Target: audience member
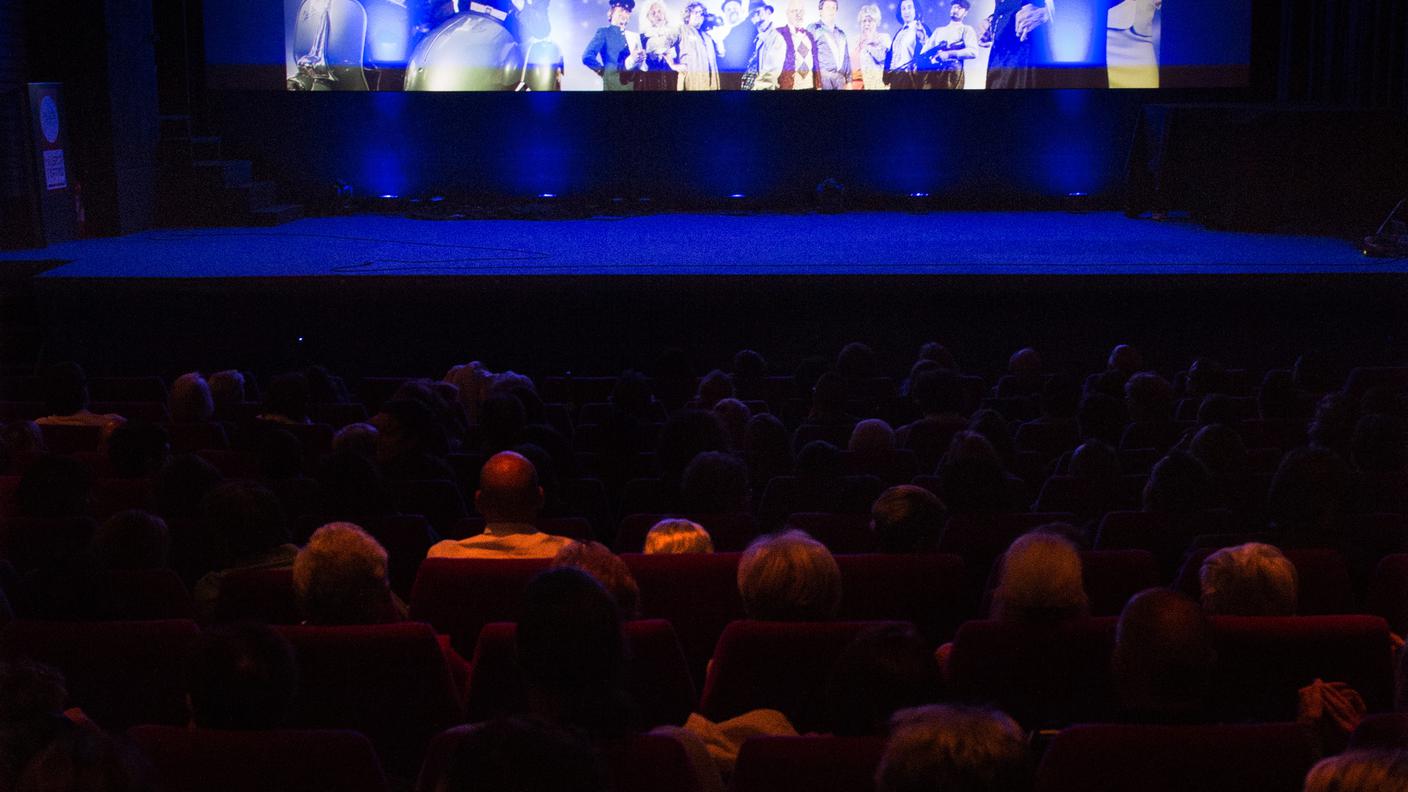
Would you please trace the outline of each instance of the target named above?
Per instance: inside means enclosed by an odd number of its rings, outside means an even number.
[[[214,406],[214,417],[223,420],[232,420],[238,418],[237,411],[246,399],[246,379],[242,372],[235,370],[225,370],[212,373],[208,381]]]
[[[1069,474],[1076,478],[1088,481],[1101,483],[1112,486],[1117,483],[1122,471],[1118,453],[1113,446],[1097,438],[1091,438],[1079,446],[1072,452],[1069,464]]]
[[[298,668],[292,646],[267,625],[252,623],[207,626],[193,643],[187,668],[188,699],[192,725],[198,728],[247,731],[276,729],[285,726],[298,686]]]
[[[1369,414],[1360,418],[1356,425],[1351,444],[1351,459],[1357,469],[1350,501],[1356,510],[1363,512],[1408,513],[1408,427],[1402,417],[1382,414]]]
[[[378,433],[376,427],[368,423],[359,422],[347,425],[338,430],[334,435],[332,443],[333,452],[347,451],[369,459],[375,459]]]
[[[1408,792],[1408,748],[1393,750],[1358,750],[1322,759],[1307,773],[1303,792]]]
[[[730,376],[726,372],[716,369],[701,378],[695,400],[699,408],[705,410],[712,410],[717,403],[724,399],[732,399],[735,395],[734,387]]]
[[[748,472],[745,464],[731,454],[719,452],[704,452],[697,455],[685,470],[681,486],[681,505],[685,512],[697,514],[712,514],[750,512]]]
[[[215,403],[210,383],[198,372],[189,372],[178,377],[173,381],[168,398],[168,413],[173,423],[203,423],[213,420],[215,415]]]
[[[812,389],[811,409],[802,423],[806,425],[831,426],[853,426],[858,420],[847,412],[848,384],[843,376],[835,372],[826,372],[818,379]]]
[[[1081,440],[1097,439],[1112,446],[1118,446],[1121,440],[1126,422],[1125,408],[1122,401],[1104,393],[1094,392],[1085,394],[1081,399],[1076,412],[1078,435]]]
[[[1107,358],[1107,369],[1124,373],[1128,377],[1143,369],[1144,365],[1142,357],[1135,347],[1125,344],[1119,344],[1112,349]]]
[[[1089,616],[1089,601],[1084,588],[1081,558],[1075,545],[1059,533],[1039,529],[1015,540],[1006,552],[1001,562],[999,581],[992,594],[992,618],[1003,621],[1027,623],[1049,623]]]
[[[854,426],[848,444],[848,450],[853,454],[859,455],[882,456],[892,454],[896,449],[893,429],[884,420],[872,418],[860,421]]]
[[[998,453],[987,439],[976,432],[961,431],[952,436],[948,449],[936,467],[944,502],[952,513],[1003,512],[1016,507],[1007,476]]]
[[[772,414],[760,414],[753,417],[748,423],[744,445],[744,457],[749,467],[749,477],[755,488],[761,490],[774,476],[791,475],[795,467],[790,438],[782,421]]]
[[[457,744],[441,779],[434,781],[432,788],[438,792],[589,792],[607,792],[610,788],[606,768],[594,751],[592,744],[580,731],[536,717],[516,716],[475,725]]]
[[[251,429],[251,444],[260,479],[267,483],[282,482],[302,477],[304,466],[303,454],[304,450],[302,443],[290,432],[274,424]]]
[[[1271,528],[1284,537],[1283,542],[1305,546],[1336,546],[1340,543],[1338,517],[1345,512],[1351,485],[1351,473],[1341,457],[1329,450],[1311,447],[1292,450],[1285,455],[1271,481],[1267,497],[1267,513]]]
[[[876,356],[872,348],[862,342],[850,342],[841,348],[835,361],[834,371],[846,381],[854,385],[877,376],[877,365]]]
[[[877,536],[879,552],[894,553],[930,552],[937,549],[947,516],[946,508],[936,495],[924,488],[911,485],[898,485],[885,490],[873,504],[871,510],[871,527]]]
[[[657,465],[660,471],[662,481],[668,491],[678,494],[685,470],[698,454],[708,451],[729,451],[729,439],[719,421],[712,413],[698,410],[681,410],[672,415],[662,427],[656,446]]]
[[[1117,625],[1111,668],[1123,718],[1135,722],[1168,723],[1198,723],[1207,719],[1209,685],[1216,654],[1208,618],[1198,604],[1184,595],[1169,589],[1148,589],[1136,595],[1125,605]]]
[[[313,533],[306,546],[299,551],[293,564],[293,582],[301,613],[309,624],[326,625],[380,624],[402,621],[407,611],[390,590],[387,574],[387,552],[375,539],[355,524],[343,522],[325,524]]]
[[[1316,402],[1313,416],[1307,428],[1307,437],[1312,447],[1330,450],[1342,457],[1347,457],[1351,454],[1353,433],[1356,419],[1355,406],[1340,393],[1330,393],[1323,396]]]
[[[896,442],[900,447],[911,449],[916,453],[920,470],[933,470],[955,435],[967,427],[967,419],[963,414],[964,402],[961,384],[957,373],[951,370],[941,369],[921,373],[914,379],[910,396],[923,417],[916,421],[896,429]]]
[[[62,672],[52,667],[22,658],[0,659],[0,789],[12,790],[26,766],[59,736],[74,731],[76,725],[62,714],[69,698]]]
[[[14,500],[17,516],[48,520],[78,518],[88,514],[94,477],[86,465],[72,457],[46,454],[35,459],[21,476],[14,493]]]
[[[743,553],[738,566],[737,581],[745,612],[750,619],[773,621],[823,621],[834,617],[841,599],[841,581],[839,567],[826,547],[802,531],[790,530],[782,533],[766,535],[754,540]]]
[[[84,728],[69,730],[59,735],[31,760],[20,775],[13,792],[152,792],[157,789],[152,771],[145,760],[129,745],[118,741],[102,731]]]
[[[99,426],[106,436],[125,420],[122,416],[114,414],[96,414],[89,410],[89,394],[86,374],[80,365],[73,362],[61,362],[49,366],[44,372],[41,382],[47,415],[34,421],[40,426]]]
[[[1298,574],[1293,564],[1276,547],[1259,543],[1248,543],[1239,546],[1220,549],[1203,562],[1199,574],[1202,608],[1211,615],[1256,616],[1290,616],[1297,612]]]
[[[1202,511],[1210,507],[1211,480],[1204,465],[1190,454],[1183,451],[1172,451],[1154,465],[1143,492],[1143,510],[1150,512],[1185,514]]]
[[[233,481],[219,485],[206,495],[202,504],[204,520],[213,540],[218,543],[218,569],[203,576],[191,590],[198,615],[208,618],[212,615],[224,581],[233,572],[256,569],[287,569],[293,565],[299,548],[291,543],[285,512],[277,497],[263,486],[248,481]]]
[[[738,397],[745,399],[762,399],[766,397],[764,382],[768,372],[768,364],[761,354],[751,349],[743,349],[735,353],[731,360],[730,371]]]
[[[730,447],[736,451],[741,451],[745,446],[747,426],[753,416],[748,406],[741,401],[733,398],[726,398],[717,402],[714,406],[712,412],[726,431],[730,441]]]
[[[939,700],[942,690],[942,680],[930,645],[909,625],[875,627],[860,634],[838,655],[830,671],[826,692],[831,732],[840,736],[884,735],[891,716],[898,710],[932,703]]]
[[[158,473],[155,484],[155,496],[157,512],[168,519],[195,521],[199,518],[201,504],[205,496],[224,479],[218,468],[197,454],[178,454],[170,458]]]
[[[443,453],[444,445],[443,431],[429,408],[423,403],[408,399],[388,401],[372,422],[376,429],[376,460],[383,476],[387,481],[416,480],[454,480],[454,473],[438,454]],[[518,405],[515,400],[507,397],[507,402]]]
[[[1033,770],[1025,733],[1013,719],[998,710],[984,707],[936,704],[896,712],[891,720],[889,737],[875,776],[876,792],[932,792],[936,790],[961,790],[965,792],[1024,792],[1031,787]]]
[[[113,476],[121,478],[146,478],[154,475],[162,468],[170,454],[171,444],[167,431],[160,426],[144,421],[132,420],[123,423],[112,430],[107,443],[108,456]]]
[[[536,470],[530,461],[518,453],[507,451],[492,456],[481,469],[479,488],[474,497],[475,507],[486,523],[483,533],[459,541],[445,540],[434,545],[427,555],[431,558],[551,558],[571,540],[564,537],[550,535],[537,530],[536,521],[544,502],[544,493],[538,481]]]
[[[299,372],[290,372],[275,377],[271,380],[260,412],[255,418],[273,423],[294,424],[311,424],[309,413],[310,399],[309,384],[305,375]]]
[[[659,521],[648,531],[644,544],[644,554],[654,554],[714,553],[714,546],[709,533],[700,525],[689,520],[673,518]]]
[[[92,539],[91,552],[104,569],[119,570],[163,569],[169,566],[171,537],[167,524],[160,516],[141,510],[126,510],[113,515],[98,528]]]
[[[981,409],[973,413],[967,425],[967,431],[979,434],[988,441],[996,452],[1004,469],[1009,468],[1015,463],[1017,452],[1011,427],[1001,413],[991,409]]]
[[[627,565],[604,545],[594,541],[581,542],[573,540],[561,548],[553,558],[553,566],[574,568],[589,574],[612,595],[623,618],[627,620],[638,618],[640,613],[640,594],[639,587]]]

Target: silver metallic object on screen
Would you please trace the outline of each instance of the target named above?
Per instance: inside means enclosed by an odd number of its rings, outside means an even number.
[[[286,79],[286,88],[296,91],[369,91],[364,69],[365,45],[368,21],[365,9],[358,0],[304,0],[297,14],[292,42],[295,72]]]
[[[407,67],[405,86],[406,91],[481,91],[560,90],[560,52],[547,38],[551,30],[546,16],[550,0],[486,0],[461,0],[459,14],[430,32],[417,46]],[[531,60],[525,50],[537,53]]]

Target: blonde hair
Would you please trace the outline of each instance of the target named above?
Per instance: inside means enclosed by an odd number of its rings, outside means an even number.
[[[667,554],[712,553],[714,549],[711,537],[705,528],[697,523],[683,519],[667,519],[657,522],[649,531],[645,539],[644,550],[645,554]]]
[[[334,522],[318,528],[296,556],[293,567],[293,582],[297,596],[307,618],[314,623],[345,624],[385,621],[389,612],[390,596],[387,574],[387,552],[374,538],[354,523]]]
[[[1352,751],[1324,759],[1311,768],[1305,779],[1304,792],[1408,792],[1408,750],[1366,750]]]
[[[863,26],[863,20],[868,16],[874,19],[878,27],[882,17],[879,6],[873,3],[869,3],[861,6],[858,13],[857,18],[858,25]]]
[[[572,541],[563,546],[556,554],[552,562],[554,567],[568,567],[580,570],[593,577],[615,600],[623,618],[632,619],[638,617],[640,605],[639,587],[627,565],[604,545],[594,541]]]
[[[839,567],[828,549],[803,531],[790,530],[756,538],[743,553],[737,570],[737,583],[747,616],[752,619],[781,621],[792,620],[804,621],[827,620],[835,615],[842,593]]]
[[[878,792],[916,792],[939,789],[988,789],[997,790],[1030,788],[1030,762],[1024,731],[1011,717],[996,709],[961,705],[931,705],[898,711],[891,719],[889,738],[874,778]]]
[[[1026,534],[1015,540],[1009,548],[1002,562],[1000,581],[993,594],[992,612],[994,617],[1003,620],[1040,620],[1088,615],[1089,603],[1083,584],[1083,566],[1077,549],[1067,538],[1055,533],[1039,531]]]
[[[1199,570],[1202,606],[1210,615],[1279,616],[1295,615],[1298,596],[1298,574],[1293,564],[1275,547],[1261,543],[1248,543],[1235,547],[1224,548],[1208,556]]]

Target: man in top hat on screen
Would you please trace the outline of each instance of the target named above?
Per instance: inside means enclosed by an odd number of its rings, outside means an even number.
[[[583,53],[582,62],[602,77],[604,91],[633,91],[632,77],[646,57],[638,32],[626,30],[635,5],[634,0],[610,0],[607,25],[598,29]]]
[[[765,0],[751,0],[749,8],[749,21],[754,27],[753,39],[749,47],[749,57],[740,87],[744,90],[753,90],[757,78],[762,47],[773,29],[773,16],[776,9]]]

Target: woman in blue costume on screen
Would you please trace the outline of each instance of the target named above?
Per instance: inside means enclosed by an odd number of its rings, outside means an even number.
[[[980,45],[991,48],[987,66],[986,89],[1012,89],[1045,87],[1040,78],[1037,55],[1048,50],[1045,44],[1045,30],[1055,11],[1056,0],[997,0],[996,5],[979,40]]]
[[[922,87],[923,80],[917,69],[917,58],[930,32],[919,17],[919,12],[914,0],[901,0],[896,12],[902,26],[895,34],[891,43],[885,73],[886,81],[892,89],[914,89]]]

